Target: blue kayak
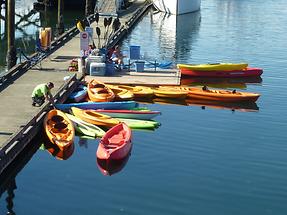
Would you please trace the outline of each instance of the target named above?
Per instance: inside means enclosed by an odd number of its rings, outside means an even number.
[[[134,101],[121,101],[117,102],[89,102],[75,103],[59,104],[55,104],[55,107],[60,110],[68,110],[72,107],[76,107],[82,109],[119,109],[117,110],[124,109],[132,109],[138,107],[138,103]]]
[[[86,98],[87,94],[87,87],[83,85],[80,85],[74,92],[70,94],[69,99],[70,99],[76,102],[80,102],[84,100]]]

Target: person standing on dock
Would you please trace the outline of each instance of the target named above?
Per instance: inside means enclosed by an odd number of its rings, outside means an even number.
[[[54,101],[53,97],[51,93],[51,90],[54,86],[55,85],[51,82],[49,82],[45,84],[40,84],[35,87],[32,93],[32,106],[36,106],[36,103],[39,107],[40,106],[44,103],[46,99],[54,106]]]

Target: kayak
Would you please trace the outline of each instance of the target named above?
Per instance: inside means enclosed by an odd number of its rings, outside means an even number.
[[[154,93],[153,89],[149,87],[141,86],[132,86],[122,85],[118,85],[119,88],[126,89],[132,92],[133,93],[135,98],[148,98],[153,97]]]
[[[160,114],[162,113],[159,111],[140,110],[104,110],[98,109],[97,112],[108,115],[112,117],[121,118],[137,119],[146,120],[150,120]]]
[[[87,87],[83,85],[80,85],[74,92],[69,95],[69,99],[76,102],[80,102],[84,100],[86,98],[87,94]]]
[[[111,127],[120,123],[120,121],[109,116],[102,114],[98,113],[94,110],[85,110],[74,107],[71,108],[71,109],[74,115],[79,118],[86,122],[87,122],[91,123],[95,125],[99,125],[109,127]]]
[[[248,64],[246,63],[215,63],[213,64],[177,64],[177,67],[180,69],[185,69],[199,71],[221,71],[238,70],[242,70],[246,68],[247,68]]]
[[[143,120],[135,119],[119,118],[114,118],[116,119],[127,124],[130,128],[135,129],[154,129],[160,126],[160,123],[156,121],[150,120]]]
[[[134,101],[121,101],[117,102],[89,102],[75,103],[59,104],[55,104],[55,107],[60,110],[68,110],[72,107],[75,107],[83,109],[130,109],[134,108],[138,106],[138,103]]]
[[[105,102],[112,101],[115,97],[115,95],[113,91],[103,83],[98,81],[94,79],[88,83],[88,89],[87,87],[88,95],[91,101],[98,102]]]
[[[66,113],[66,115],[74,124],[74,128],[75,126],[76,131],[84,135],[94,137],[102,137],[105,133],[106,132],[99,127],[95,125],[84,121],[79,118],[72,115]]]
[[[129,155],[132,145],[131,139],[132,137],[132,132],[130,128],[124,123],[120,123],[120,124],[114,126],[110,129],[107,132],[102,138],[98,146],[96,154],[98,159],[102,159],[106,160],[111,159],[117,160],[118,159],[122,159]]]
[[[260,68],[247,68],[240,70],[230,70],[222,71],[224,70],[212,71],[202,71],[192,70],[185,68],[180,68],[181,74],[186,76],[199,77],[223,77],[227,78],[238,77],[253,77],[260,76],[263,72],[264,71]]]
[[[187,96],[187,92],[179,90],[174,89],[176,88],[166,87],[162,87],[153,89],[154,91],[154,93],[156,97],[165,98],[181,99],[185,99]]]
[[[130,91],[126,89],[120,88],[116,86],[112,85],[106,85],[114,92],[115,96],[115,99],[120,100],[132,100],[134,98],[134,94]]]
[[[188,97],[190,98],[208,100],[218,101],[227,102],[237,102],[248,101],[255,102],[260,96],[261,95],[257,93],[243,92],[239,92],[235,90],[232,91],[228,90],[218,90],[208,89],[203,87],[201,90],[201,88],[187,87],[177,87],[177,88],[182,90],[188,92]]]
[[[61,149],[59,150],[64,150],[70,146],[72,143],[73,145],[75,133],[73,125],[69,118],[61,111],[60,110],[52,109],[46,115],[43,122],[44,129],[50,142],[55,144]]]

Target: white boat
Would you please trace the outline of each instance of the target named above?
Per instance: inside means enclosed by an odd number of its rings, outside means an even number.
[[[187,13],[194,12],[200,10],[201,0],[153,0],[153,3],[156,8],[160,11],[166,12],[166,13],[178,15]]]

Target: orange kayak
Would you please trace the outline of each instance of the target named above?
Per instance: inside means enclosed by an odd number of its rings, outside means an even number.
[[[255,102],[260,96],[261,95],[257,93],[243,92],[239,92],[235,90],[232,91],[228,90],[218,90],[208,89],[203,87],[201,90],[201,88],[185,87],[178,87],[178,89],[188,92],[188,96],[189,98],[198,99],[209,100],[227,102],[237,102],[248,101]]]
[[[103,160],[111,159],[116,160],[125,158],[130,152],[132,145],[131,140],[132,136],[132,132],[130,128],[124,123],[120,123],[109,130],[107,132],[102,138],[98,146],[97,153],[97,158],[100,159],[105,159]]]
[[[107,86],[105,84],[94,79],[89,82],[87,92],[88,90],[88,95],[91,101],[98,102],[107,102],[112,101],[115,97],[115,95],[113,91]]]
[[[96,125],[111,127],[120,123],[120,121],[111,117],[97,112],[98,111],[92,110],[85,110],[74,107],[71,108],[71,109],[74,115],[82,120],[93,124]]]
[[[47,113],[44,119],[43,126],[49,140],[60,148],[60,150],[64,150],[68,148],[72,143],[73,145],[75,133],[74,128],[72,123],[66,115],[62,111],[54,109],[53,109]]]

